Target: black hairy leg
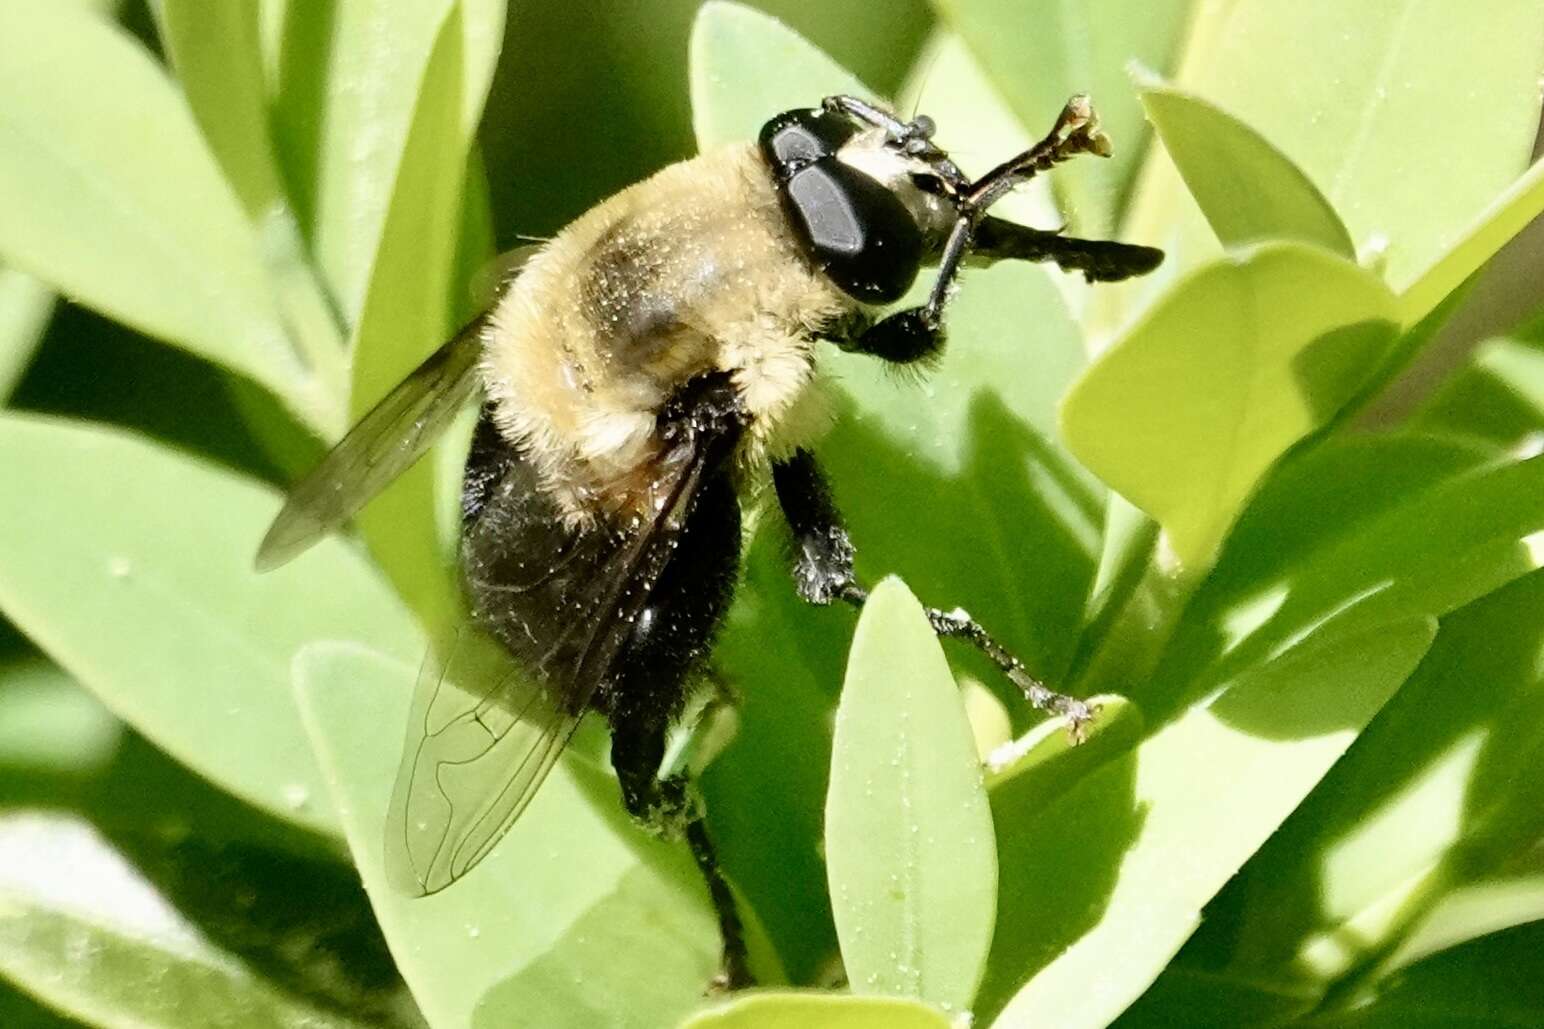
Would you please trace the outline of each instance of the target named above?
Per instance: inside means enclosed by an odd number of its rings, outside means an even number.
[[[659,768],[665,752],[665,725],[618,724],[613,727],[612,762],[620,782],[627,811],[643,826],[660,837],[676,839],[684,837],[706,885],[718,920],[723,947],[720,970],[711,986],[715,989],[734,990],[756,985],[750,969],[742,921],[732,891],[720,867],[707,829],[701,797],[685,775],[659,776]]]
[[[741,919],[707,831],[701,799],[685,775],[660,776],[667,732],[687,699],[687,684],[700,667],[731,600],[738,571],[741,542],[740,509],[726,460],[742,428],[737,397],[727,383],[707,381],[688,384],[661,414],[661,435],[668,440],[680,432],[716,434],[702,445],[716,458],[697,491],[671,555],[638,615],[615,663],[616,673],[598,698],[612,729],[612,760],[627,811],[646,829],[665,838],[684,838],[701,872],[717,915],[723,942],[722,967],[714,986],[732,990],[752,985]]]
[[[797,593],[810,604],[825,605],[839,599],[860,609],[869,594],[858,581],[854,569],[855,550],[828,485],[812,454],[801,449],[788,459],[773,465],[773,478],[778,500],[792,531],[794,551],[793,572]],[[989,658],[1036,708],[1068,718],[1073,735],[1079,738],[1095,712],[1087,702],[1051,690],[1028,672],[1022,661],[1007,650],[962,608],[947,610],[924,607],[930,623],[937,636],[963,639]]]

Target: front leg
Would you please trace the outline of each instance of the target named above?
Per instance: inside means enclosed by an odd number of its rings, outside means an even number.
[[[832,497],[831,490],[811,453],[801,450],[788,459],[773,465],[773,480],[778,499],[793,534],[794,552],[793,572],[797,594],[810,603],[824,605],[839,599],[860,608],[868,596],[854,572],[855,550]],[[963,639],[977,648],[1017,686],[1034,707],[1068,718],[1073,737],[1081,740],[1084,726],[1092,719],[1095,710],[1086,702],[1051,690],[1030,674],[1022,662],[995,639],[961,607],[949,611],[928,607],[925,612],[936,635]]]

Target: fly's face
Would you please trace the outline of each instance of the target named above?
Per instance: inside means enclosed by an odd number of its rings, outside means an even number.
[[[868,124],[836,104],[847,98],[833,98],[820,108],[787,111],[766,123],[760,135],[761,152],[774,173],[784,212],[805,253],[840,289],[861,302],[875,306],[897,300],[909,289],[923,265],[937,258],[958,215],[958,189],[968,183],[948,158],[929,141],[934,127],[926,117],[905,123],[891,119],[884,124]]]

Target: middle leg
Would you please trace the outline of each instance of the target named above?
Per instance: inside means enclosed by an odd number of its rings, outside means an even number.
[[[860,608],[869,595],[856,578],[854,567],[855,550],[826,481],[812,454],[801,449],[788,459],[774,465],[773,478],[778,500],[792,531],[795,550],[793,571],[797,592],[805,600],[822,606],[838,599]],[[937,636],[959,638],[969,643],[990,659],[1036,708],[1067,717],[1074,737],[1079,737],[1095,711],[1086,701],[1055,692],[1029,673],[1023,662],[1006,649],[962,608],[947,610],[925,607],[928,619]]]

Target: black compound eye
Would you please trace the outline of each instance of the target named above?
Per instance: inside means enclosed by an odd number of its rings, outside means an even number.
[[[785,112],[768,121],[761,130],[759,141],[763,153],[780,180],[786,180],[799,170],[821,159],[835,154],[858,130],[856,125],[845,116],[821,109],[805,109]]]
[[[811,260],[843,291],[866,304],[883,304],[899,299],[910,287],[920,269],[924,248],[923,234],[914,217],[895,194],[874,179],[830,156],[796,171],[780,188],[784,209]]]

